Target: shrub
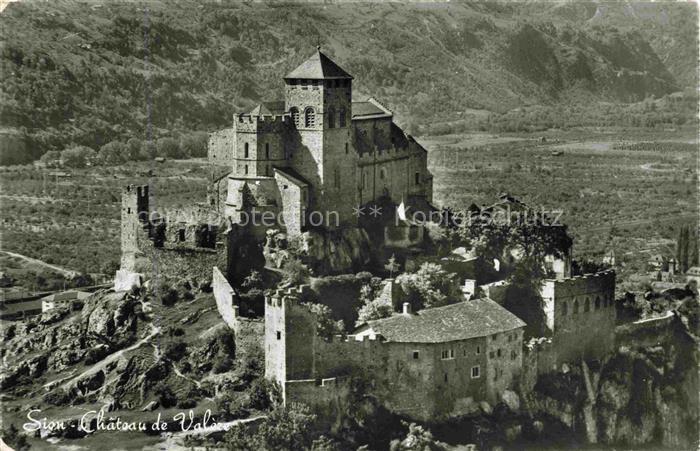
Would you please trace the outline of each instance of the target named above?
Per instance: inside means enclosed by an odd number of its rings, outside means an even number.
[[[168,342],[165,346],[163,354],[164,356],[172,361],[176,362],[181,360],[185,356],[187,352],[187,344],[183,341],[180,340],[176,341]]]
[[[95,162],[97,156],[97,152],[91,148],[84,146],[77,146],[64,150],[61,154],[61,158],[65,166],[73,168],[83,168],[92,163]]]
[[[158,139],[156,146],[156,151],[158,156],[177,159],[185,156],[178,142],[175,139],[168,137]]]
[[[105,165],[118,165],[123,163],[126,161],[127,153],[127,146],[119,141],[113,141],[101,146],[98,157],[100,162]]]
[[[284,277],[284,282],[289,285],[300,285],[308,282],[310,275],[310,271],[301,261],[294,259],[286,261],[282,269]]]
[[[226,448],[232,450],[247,449],[285,449],[292,450],[309,448],[311,444],[314,433],[313,427],[316,417],[306,405],[291,403],[286,407],[280,407],[274,410],[260,425],[254,433],[250,433],[246,428],[239,427],[231,428],[225,437]]]
[[[170,387],[161,381],[155,388],[154,392],[161,407],[166,408],[175,406],[178,402],[177,398]]]
[[[182,136],[180,143],[180,146],[184,155],[192,157],[207,157],[208,134],[204,132],[194,132],[190,134]]]

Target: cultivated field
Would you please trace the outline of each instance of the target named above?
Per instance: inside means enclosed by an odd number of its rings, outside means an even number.
[[[603,130],[566,131],[552,131],[534,135],[497,136],[493,135],[449,135],[419,139],[429,150],[429,165],[434,177],[434,200],[436,204],[462,208],[474,203],[478,205],[492,203],[500,192],[507,192],[534,206],[563,212],[562,219],[575,237],[574,257],[599,258],[612,248],[623,274],[642,271],[649,255],[658,252],[672,257],[674,250],[674,242],[681,224],[696,224],[698,212],[697,185],[697,142],[692,131]]]
[[[0,199],[3,208],[2,237],[2,250],[14,252],[74,271],[113,275],[118,265],[120,254],[120,208],[122,187],[131,183],[152,183],[152,191],[156,196],[157,208],[175,208],[206,201],[206,191],[209,169],[203,160],[128,163],[118,167],[98,167],[82,169],[41,169],[28,166],[4,168],[2,174],[2,192]]]
[[[429,150],[429,165],[434,177],[434,200],[436,205],[459,208],[493,202],[499,193],[507,192],[534,206],[563,211],[562,218],[575,237],[575,257],[599,257],[613,248],[618,262],[624,262],[623,274],[643,271],[648,256],[654,253],[672,255],[679,226],[695,222],[698,212],[696,189],[697,146],[692,133],[681,131],[629,131],[608,129],[515,135],[465,134],[418,138]],[[113,274],[119,260],[120,190],[127,183],[153,183],[158,208],[175,208],[205,201],[210,170],[202,159],[179,161],[130,163],[120,167],[100,167],[77,170],[40,169],[26,166],[5,168],[2,174],[3,236],[2,249],[42,260],[66,269],[80,272]]]

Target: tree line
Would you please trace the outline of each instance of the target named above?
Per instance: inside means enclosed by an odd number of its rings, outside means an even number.
[[[115,140],[108,143],[96,150],[88,146],[80,145],[75,145],[60,151],[50,150],[42,156],[40,161],[48,167],[58,167],[81,168],[98,165],[107,166],[119,165],[131,161],[143,161],[157,157],[177,159],[206,157],[207,153],[208,134],[204,132],[194,132],[189,134],[185,134],[178,137],[165,137],[152,141],[144,141],[133,137],[126,141]]]

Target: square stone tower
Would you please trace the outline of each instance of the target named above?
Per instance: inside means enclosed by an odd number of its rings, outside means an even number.
[[[357,185],[356,181],[357,155],[351,143],[352,93],[352,77],[318,49],[316,53],[285,77],[285,110],[291,114],[292,122],[298,134],[300,144],[289,156],[290,166],[312,184],[310,206],[332,219],[331,212],[336,212],[340,222],[346,224],[356,222],[351,210],[357,203]]]

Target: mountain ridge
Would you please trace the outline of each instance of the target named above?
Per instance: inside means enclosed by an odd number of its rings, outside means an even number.
[[[696,6],[687,4],[640,5],[628,3],[606,4],[535,3],[335,4],[290,5],[282,4],[208,4],[149,2],[145,10],[133,4],[94,3],[88,5],[64,1],[51,4],[28,2],[10,4],[0,16],[2,41],[1,124],[22,130],[33,139],[33,151],[39,154],[75,143],[97,148],[112,140],[147,135],[150,128],[156,137],[186,130],[213,130],[227,126],[233,113],[282,96],[282,76],[312,54],[317,44],[355,78],[356,97],[376,96],[394,110],[400,123],[411,125],[450,120],[463,111],[474,109],[502,113],[522,106],[588,102],[635,102],[697,86]]]

